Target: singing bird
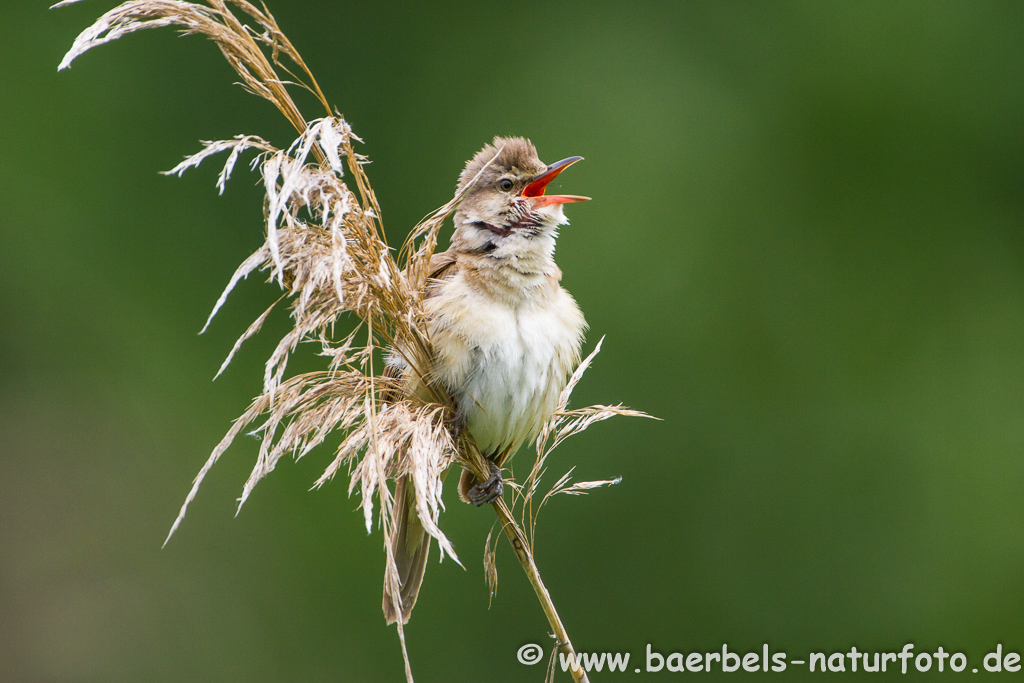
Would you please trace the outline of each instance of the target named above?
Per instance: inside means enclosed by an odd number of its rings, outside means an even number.
[[[534,438],[556,408],[558,398],[579,358],[586,322],[574,299],[560,286],[561,272],[553,259],[558,227],[567,223],[562,205],[590,199],[582,196],[545,194],[545,188],[558,174],[582,157],[570,157],[550,165],[542,164],[531,141],[520,137],[496,138],[469,160],[459,178],[458,191],[469,188],[454,217],[455,228],[449,249],[432,257],[424,304],[433,351],[428,380],[446,388],[456,403],[455,430],[466,430],[491,465],[492,477],[480,483],[469,471],[463,471],[459,489],[463,499],[479,506],[492,501],[502,494],[501,466],[525,441]],[[400,579],[400,608],[384,588],[383,610],[388,623],[407,622],[422,582],[431,542],[417,515],[413,483],[404,477],[397,485],[392,549]],[[415,393],[420,381],[395,353],[388,358],[390,376],[404,378],[408,392]]]

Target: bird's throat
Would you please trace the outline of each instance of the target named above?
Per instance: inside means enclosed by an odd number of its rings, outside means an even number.
[[[481,228],[489,230],[495,234],[507,237],[513,233],[513,229],[494,225],[483,221],[476,221],[475,224]]]

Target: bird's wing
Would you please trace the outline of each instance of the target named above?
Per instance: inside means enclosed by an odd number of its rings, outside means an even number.
[[[436,294],[438,287],[439,281],[450,279],[458,272],[458,265],[456,257],[453,251],[449,250],[434,254],[431,258],[429,265],[429,274],[425,286],[425,294],[424,298],[431,298]]]
[[[455,254],[450,250],[443,252],[435,253],[430,260],[424,295],[425,300],[435,296],[440,282],[452,278],[458,271],[458,266]],[[385,386],[389,387],[382,393],[382,399],[388,403],[393,402],[399,398],[401,393],[399,384],[406,376],[407,369],[404,364],[395,354],[389,354],[384,371],[383,376],[386,380]]]

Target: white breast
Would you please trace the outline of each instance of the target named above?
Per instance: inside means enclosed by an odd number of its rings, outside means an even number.
[[[467,429],[485,455],[498,455],[510,446],[514,450],[536,434],[554,410],[568,374],[578,361],[584,321],[575,301],[557,284],[547,292],[514,304],[496,300],[469,287],[457,276],[441,293],[427,302],[438,359],[434,369],[438,378],[451,390],[461,406]]]

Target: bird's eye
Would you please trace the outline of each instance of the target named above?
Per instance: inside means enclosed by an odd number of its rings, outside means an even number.
[[[512,189],[514,183],[510,179],[506,178],[500,181],[498,185],[499,189],[506,192]]]

